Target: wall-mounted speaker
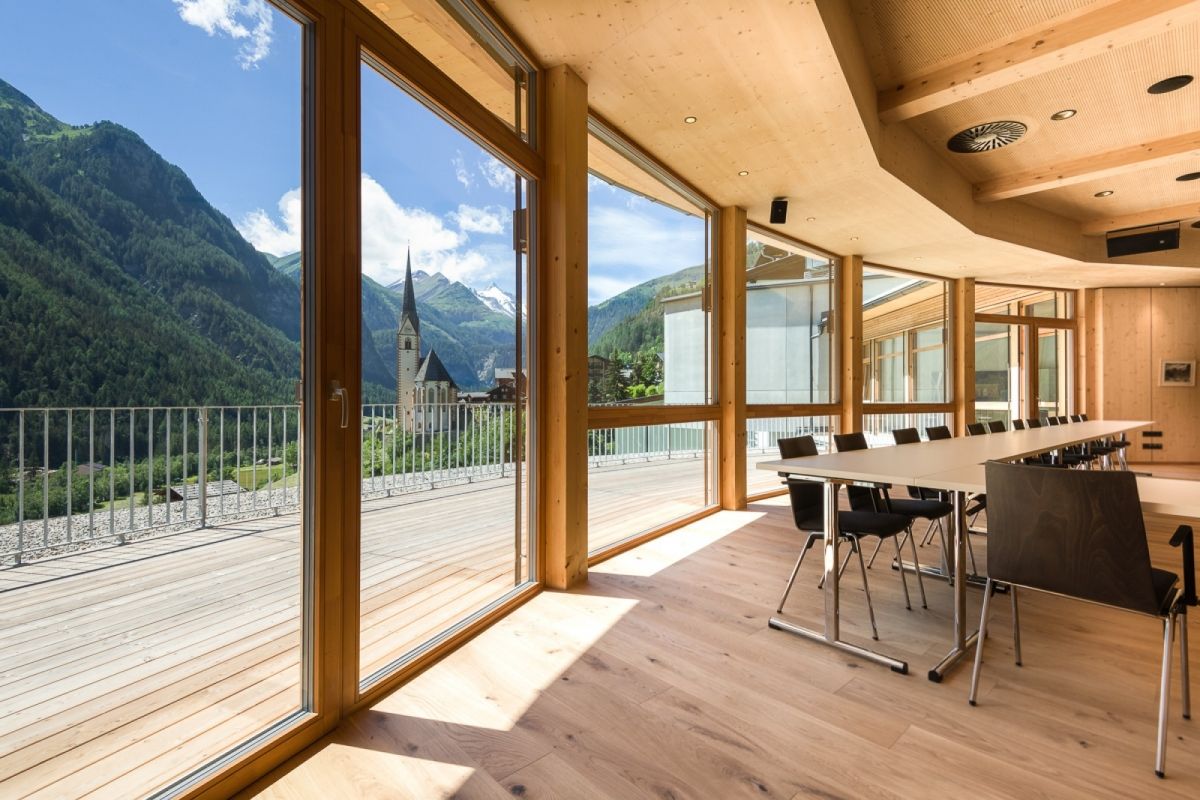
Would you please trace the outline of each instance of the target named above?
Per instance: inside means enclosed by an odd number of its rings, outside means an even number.
[[[786,224],[788,201],[784,198],[776,198],[771,202],[770,219],[770,224]]]
[[[1152,228],[1126,231],[1111,232],[1107,234],[1107,254],[1109,258],[1175,249],[1180,247],[1180,227],[1177,223],[1170,226],[1156,226]]]

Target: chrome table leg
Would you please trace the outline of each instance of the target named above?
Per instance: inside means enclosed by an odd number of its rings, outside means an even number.
[[[968,636],[966,630],[966,561],[967,557],[966,544],[965,493],[957,491],[952,494],[953,506],[953,572],[954,576],[953,645],[951,649],[936,666],[929,671],[928,676],[931,681],[940,682],[944,677],[965,655],[969,646],[974,642],[978,632]]]

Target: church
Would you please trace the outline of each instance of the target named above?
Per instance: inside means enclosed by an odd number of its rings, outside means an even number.
[[[412,274],[410,250],[407,256],[402,309],[397,334],[397,404],[404,420],[405,428],[419,434],[451,430],[454,418],[454,409],[458,401],[458,387],[432,347],[423,359],[420,355],[420,321],[417,312]]]

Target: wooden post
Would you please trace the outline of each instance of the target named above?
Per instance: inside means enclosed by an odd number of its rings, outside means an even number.
[[[953,314],[953,396],[956,436],[966,436],[966,425],[975,421],[975,280],[971,278],[961,278],[954,281]]]
[[[1075,292],[1074,314],[1076,323],[1074,342],[1074,383],[1073,414],[1088,414],[1093,418],[1100,418],[1093,408],[1096,390],[1095,358],[1096,334],[1094,305],[1096,293],[1095,289],[1080,289]]]
[[[719,222],[717,272],[719,341],[718,346],[718,397],[721,410],[719,444],[719,495],[722,508],[729,510],[744,509],[746,505],[746,215],[745,209],[730,207],[720,209]]]
[[[587,86],[569,66],[560,65],[546,71],[545,118],[546,176],[539,199],[542,247],[538,259],[537,304],[539,351],[541,367],[536,439],[538,446],[538,528],[544,540],[544,581],[548,588],[565,589],[586,581],[588,551],[587,398],[587,114]]]
[[[862,331],[863,263],[861,254],[842,257],[841,272],[838,282],[839,293],[837,326],[841,369],[840,396],[841,410],[840,431],[844,433],[860,431],[862,427],[863,405]]]

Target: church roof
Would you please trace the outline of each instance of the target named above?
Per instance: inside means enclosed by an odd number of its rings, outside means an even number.
[[[405,320],[409,320],[415,333],[420,334],[419,319],[416,308],[411,266],[411,248],[407,255],[402,309],[398,328],[403,329]]]
[[[436,382],[445,382],[457,389],[458,387],[433,349],[432,348],[423,360],[415,378],[417,384]]]

